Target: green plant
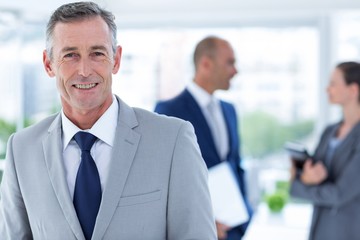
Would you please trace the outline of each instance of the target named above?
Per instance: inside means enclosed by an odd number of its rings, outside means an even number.
[[[276,116],[260,111],[257,111],[244,115],[241,124],[241,130],[242,146],[244,151],[244,155],[257,158],[261,158],[269,154],[281,151],[285,142],[294,139],[301,139],[309,135],[313,131],[314,125],[314,120],[304,120],[295,122],[291,124],[283,124]]]
[[[3,119],[0,119],[0,140],[4,142],[6,142],[9,136],[14,132],[15,132],[16,128],[16,124],[14,123],[9,122]]]
[[[11,122],[9,122],[3,119],[0,119],[0,159],[3,159],[5,156],[5,147],[8,139],[11,134],[15,132],[16,128],[16,124]]]
[[[271,212],[277,213],[282,211],[282,210],[286,204],[288,196],[287,196],[286,192],[278,190],[278,191],[275,192],[266,196],[266,202]]]

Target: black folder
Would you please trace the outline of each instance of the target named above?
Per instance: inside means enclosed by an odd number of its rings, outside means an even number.
[[[284,147],[290,156],[291,159],[295,162],[295,166],[301,170],[305,162],[308,158],[311,158],[311,156],[308,152],[305,146],[300,143],[296,142],[292,142],[290,141],[285,143]]]

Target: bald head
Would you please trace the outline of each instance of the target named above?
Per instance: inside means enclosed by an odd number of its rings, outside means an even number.
[[[194,59],[195,71],[194,82],[199,86],[211,94],[218,89],[227,90],[230,86],[230,81],[237,72],[235,65],[235,59],[234,52],[229,42],[223,39],[213,36],[209,36],[200,41],[197,45],[194,52]]]
[[[213,59],[216,57],[216,53],[219,43],[224,42],[228,44],[229,43],[225,40],[215,36],[208,36],[199,42],[196,46],[194,53],[193,59],[195,67],[195,69],[198,69],[199,62],[202,57],[207,57]]]

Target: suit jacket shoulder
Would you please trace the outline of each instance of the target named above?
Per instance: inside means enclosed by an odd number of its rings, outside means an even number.
[[[58,127],[60,129],[61,125],[56,125],[61,123],[61,120],[60,113],[56,113],[44,119],[37,123],[23,129],[15,133],[15,138],[20,140],[32,142],[37,139],[41,139],[43,135],[48,133],[50,127],[54,128]]]

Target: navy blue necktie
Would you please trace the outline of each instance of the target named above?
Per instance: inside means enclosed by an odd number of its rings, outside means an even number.
[[[96,220],[101,200],[101,188],[99,174],[95,163],[90,153],[90,150],[97,138],[93,135],[89,133],[85,132],[79,132],[75,134],[74,138],[81,150],[81,162],[78,171],[76,179],[73,202],[80,223],[84,234],[86,239],[90,240],[92,235]]]

